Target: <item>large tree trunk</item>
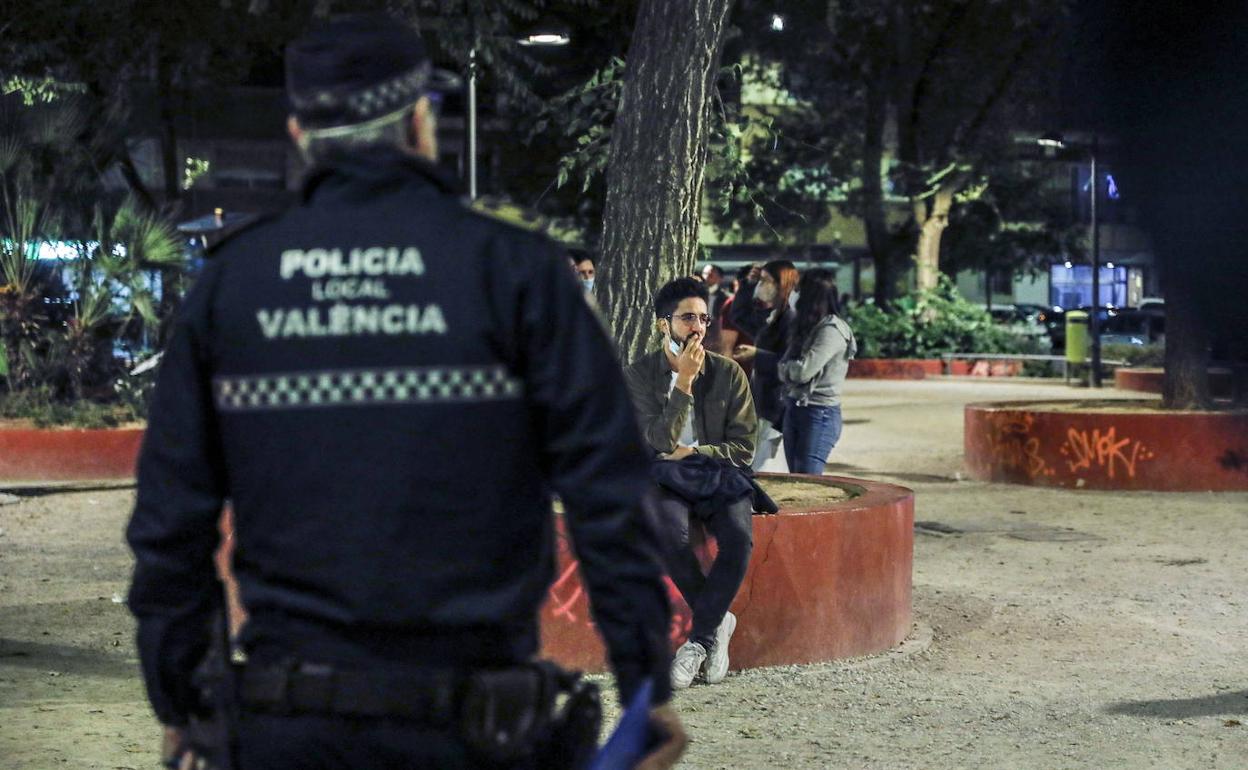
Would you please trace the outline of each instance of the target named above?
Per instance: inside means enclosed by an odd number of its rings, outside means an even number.
[[[868,249],[874,265],[874,296],[877,307],[888,307],[895,295],[895,276],[893,270],[892,244],[888,230],[884,198],[882,172],[886,118],[886,103],[884,95],[874,84],[868,84],[865,94],[866,103],[862,160],[862,213]]]
[[[158,104],[159,136],[163,186],[163,201],[166,211],[171,212],[175,218],[181,215],[179,208],[181,201],[180,159],[178,149],[175,106],[174,102],[175,96],[172,78],[172,63],[159,49],[157,53],[157,71],[156,94]]]
[[[657,337],[651,301],[658,288],[675,277],[691,274],[697,257],[704,170],[709,132],[709,108],[719,63],[731,0],[642,0],[630,46],[622,97],[612,135],[608,169],[601,261],[607,311],[622,360],[631,361],[651,347]]]
[[[916,270],[916,289],[920,291],[933,289],[938,285],[940,247],[942,235],[948,224],[950,211],[954,198],[954,189],[950,186],[943,185],[928,199],[916,200],[913,204],[915,219],[919,235],[914,259]]]
[[[1163,391],[1163,407],[1174,409],[1208,409],[1211,405],[1208,373],[1209,357],[1208,351],[1209,337],[1206,316],[1196,292],[1190,266],[1176,263],[1174,248],[1183,248],[1163,236],[1156,239],[1159,252],[1163,248],[1163,276],[1166,300],[1165,377]]]

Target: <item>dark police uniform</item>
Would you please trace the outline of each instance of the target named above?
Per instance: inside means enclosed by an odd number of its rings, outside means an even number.
[[[499,667],[531,659],[539,647],[537,612],[555,572],[551,492],[560,496],[597,621],[625,699],[649,676],[661,702],[668,699],[667,603],[655,535],[639,504],[647,483],[647,458],[611,343],[582,296],[561,252],[545,237],[472,210],[450,191],[427,164],[398,151],[380,149],[341,157],[310,176],[300,206],[232,237],[219,247],[185,302],[165,356],[139,464],[137,502],[126,534],[137,559],[129,603],[138,620],[138,645],[151,703],[162,723],[184,725],[195,698],[190,675],[209,643],[208,618],[217,602],[213,562],[219,512],[228,498],[235,514],[234,571],[250,618],[240,636],[251,666],[294,660],[357,670],[419,672]],[[470,763],[452,725],[413,720],[245,712],[239,730],[243,766],[460,766]]]

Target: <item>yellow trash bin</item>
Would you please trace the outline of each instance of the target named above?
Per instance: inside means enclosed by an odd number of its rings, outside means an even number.
[[[1065,358],[1069,364],[1084,364],[1088,359],[1090,348],[1089,315],[1086,311],[1073,310],[1065,313]]]

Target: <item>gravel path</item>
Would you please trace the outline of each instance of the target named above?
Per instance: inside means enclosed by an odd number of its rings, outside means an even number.
[[[916,535],[914,571],[916,635],[901,651],[866,659],[738,673],[719,686],[696,686],[676,698],[695,740],[684,766],[694,768],[1248,768],[1248,681],[1248,600],[1243,593],[1248,564],[1248,495],[1078,492],[968,482],[961,478],[962,404],[984,400],[1087,397],[1089,391],[1034,384],[937,380],[914,383],[850,381],[845,401],[846,430],[828,471],[906,484],[916,490]],[[155,768],[156,731],[136,674],[130,617],[119,603],[131,564],[120,537],[134,490],[105,485],[69,490],[7,489],[17,500],[0,495],[0,768]]]

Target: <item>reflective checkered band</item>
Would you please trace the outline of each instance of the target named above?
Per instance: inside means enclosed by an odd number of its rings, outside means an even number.
[[[326,407],[499,401],[519,398],[523,391],[522,383],[508,373],[505,367],[496,365],[471,367],[427,367],[320,371],[233,377],[225,376],[214,378],[213,382],[216,404],[224,412]]]
[[[359,91],[346,91],[342,89],[332,89],[306,94],[291,94],[290,99],[297,111],[324,110],[340,110],[350,113],[353,123],[369,120],[390,113],[399,108],[414,104],[424,92],[432,71],[431,64],[427,61],[402,74]]]

